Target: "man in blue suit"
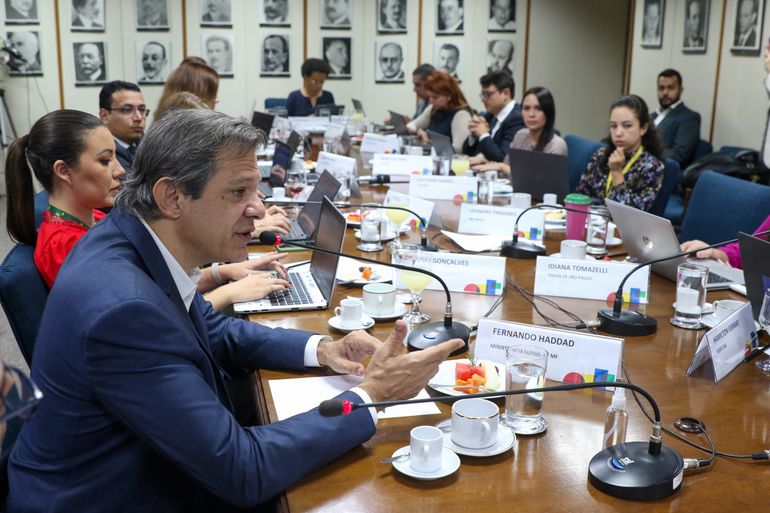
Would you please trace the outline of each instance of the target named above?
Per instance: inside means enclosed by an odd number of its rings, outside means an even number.
[[[122,81],[112,81],[102,87],[99,97],[99,117],[111,132],[115,141],[117,159],[127,172],[131,170],[134,157],[145,131],[146,120],[149,113],[139,86],[133,83]]]
[[[463,145],[463,153],[475,156],[483,156],[485,161],[502,162],[507,154],[512,140],[516,132],[525,127],[521,112],[521,107],[514,101],[515,89],[515,84],[511,75],[502,71],[496,71],[484,75],[480,80],[482,88],[481,98],[486,110],[484,116],[473,116],[470,125],[470,135]]]
[[[259,174],[255,154],[262,137],[249,124],[209,110],[183,110],[168,114],[148,132],[110,215],[87,233],[67,257],[48,298],[33,357],[33,377],[45,395],[35,415],[26,423],[11,456],[8,512],[217,511],[256,507],[307,474],[370,438],[375,431],[376,413],[362,409],[335,419],[320,418],[317,409],[271,425],[243,428],[235,422],[224,383],[228,378],[243,376],[256,367],[279,367],[298,370],[323,364],[335,371],[365,376],[361,385],[338,396],[354,401],[406,398],[417,394],[448,354],[463,345],[458,339],[425,351],[396,356],[407,326],[400,321],[385,344],[359,330],[337,341],[298,330],[267,327],[217,314],[195,289],[199,266],[216,261],[243,260],[255,219],[265,214],[258,192]],[[359,361],[370,354],[372,358],[366,370]]]
[[[662,140],[666,148],[665,156],[678,162],[682,170],[691,163],[700,138],[700,125],[701,119],[698,113],[686,107],[681,99],[683,89],[681,73],[673,69],[665,69],[658,76],[657,81],[658,96],[660,108],[651,114],[651,118],[661,135]]]

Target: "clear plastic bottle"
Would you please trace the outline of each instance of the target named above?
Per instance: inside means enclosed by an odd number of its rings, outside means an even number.
[[[606,418],[603,437],[603,448],[607,448],[614,445],[620,444],[625,442],[628,420],[628,413],[626,409],[626,403],[625,388],[615,387],[615,391],[610,405],[607,410]]]

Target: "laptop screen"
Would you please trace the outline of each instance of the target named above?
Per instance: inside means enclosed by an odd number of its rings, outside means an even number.
[[[569,174],[567,162],[567,157],[561,155],[549,154],[537,151],[515,149],[511,148],[509,152],[509,163],[511,171],[511,184],[514,191],[530,193],[533,199],[541,200],[546,193],[556,193],[558,202],[562,202],[569,191]]]
[[[770,289],[770,242],[761,239],[744,233],[739,233],[738,237],[743,268],[747,297],[751,303],[754,318],[758,319],[764,296],[766,290]]]
[[[389,111],[390,117],[390,123],[394,128],[394,132],[398,135],[407,135],[408,132],[404,116],[393,111]]]
[[[365,115],[362,104],[358,99],[351,99],[351,101],[354,107],[354,110],[358,113]]]
[[[342,247],[346,226],[346,220],[342,213],[337,209],[329,198],[323,198],[323,205],[317,205],[321,209],[318,233],[315,239],[315,244],[318,248],[339,252]],[[318,251],[314,251],[311,258],[310,270],[324,298],[330,300],[334,284],[339,256],[325,253]]]
[[[320,176],[318,181],[310,195],[298,218],[298,222],[303,230],[309,237],[313,235],[315,231],[316,225],[319,221],[322,210],[321,203],[325,197],[333,200],[342,184],[328,171],[324,171]]]
[[[253,127],[263,131],[265,134],[266,138],[269,138],[275,116],[272,114],[265,113],[257,111],[254,111],[252,117],[251,124]]]
[[[442,134],[440,134],[431,130],[427,130],[428,135],[437,155],[447,157],[452,157],[454,153],[454,149],[452,145],[451,138]]]

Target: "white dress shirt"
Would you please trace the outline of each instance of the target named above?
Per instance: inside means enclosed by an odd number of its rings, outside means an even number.
[[[664,111],[656,110],[657,114],[654,121],[655,126],[658,127],[669,112],[676,108],[683,103],[681,99],[676,102],[672,104],[666,109]]]

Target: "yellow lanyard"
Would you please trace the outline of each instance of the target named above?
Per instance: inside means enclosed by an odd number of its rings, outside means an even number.
[[[644,149],[641,144],[640,146],[628,162],[627,162],[622,171],[622,173],[624,176],[630,169],[636,161],[640,156]],[[607,177],[605,187],[605,198],[609,197],[609,193],[611,189],[612,183],[612,173],[610,170]]]

